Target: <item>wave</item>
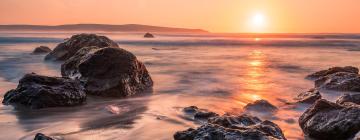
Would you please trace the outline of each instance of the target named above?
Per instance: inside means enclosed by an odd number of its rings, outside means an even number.
[[[321,46],[328,47],[333,47],[331,46],[340,47],[356,47],[360,46],[360,42],[358,41],[340,40],[315,40],[317,39],[309,40],[283,40],[279,39],[273,40],[264,40],[258,41],[252,40],[226,39],[198,39],[196,40],[128,40],[116,41],[120,44],[128,45],[143,46],[273,46],[290,47],[294,46],[295,47],[323,47]]]
[[[63,39],[57,38],[52,38],[36,37],[0,37],[0,44],[4,44],[21,43],[55,43],[63,41]]]
[[[117,43],[125,45],[142,46],[269,46],[292,47],[333,47],[331,46],[340,47],[356,47],[360,46],[360,40],[348,39],[315,39],[293,38],[292,39],[286,38],[266,38],[259,40],[255,40],[251,38],[193,38],[195,37],[181,38],[181,39],[174,37],[169,39],[160,37],[153,39],[143,39],[141,40],[137,39],[125,40],[119,39],[121,40],[115,40]],[[34,37],[0,37],[0,44],[5,44],[28,43],[59,43],[65,40],[61,38]]]

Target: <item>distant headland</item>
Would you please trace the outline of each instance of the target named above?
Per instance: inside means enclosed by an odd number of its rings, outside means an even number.
[[[151,26],[149,25],[131,24],[118,25],[102,24],[68,24],[64,25],[57,25],[53,26],[47,25],[0,25],[0,31],[94,31],[115,32],[186,32],[205,33],[209,31],[199,29],[177,28],[169,27]]]

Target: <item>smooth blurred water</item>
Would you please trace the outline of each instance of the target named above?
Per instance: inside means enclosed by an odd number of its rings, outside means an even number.
[[[67,108],[54,108],[38,110],[16,110],[9,106],[0,105],[0,139],[33,139],[34,135],[39,132],[65,139],[78,140],[93,140],[119,139],[123,140],[144,139],[171,139],[175,132],[200,125],[185,118],[180,108],[193,105],[220,113],[241,114],[243,106],[256,100],[265,99],[281,109],[272,115],[253,114],[269,120],[279,124],[288,139],[303,139],[303,135],[297,123],[298,118],[307,106],[294,106],[286,105],[285,102],[290,101],[299,93],[307,90],[313,87],[313,82],[303,78],[308,74],[312,72],[334,66],[360,66],[360,50],[359,35],[326,34],[314,35],[309,34],[301,35],[292,34],[286,35],[268,35],[204,34],[155,34],[156,38],[152,39],[144,39],[140,33],[98,33],[105,35],[118,42],[121,47],[134,53],[147,67],[155,83],[153,93],[124,99],[114,99],[89,96],[86,105]],[[55,76],[59,76],[61,63],[43,62],[44,55],[30,55],[31,51],[37,46],[44,45],[53,48],[65,38],[71,37],[72,33],[0,33],[0,93],[1,99],[6,91],[16,87],[18,80],[26,73],[34,72],[40,74]],[[340,93],[326,91],[322,93],[324,97],[330,100],[335,100]]]

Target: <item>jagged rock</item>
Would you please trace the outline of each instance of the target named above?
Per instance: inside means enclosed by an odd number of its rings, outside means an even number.
[[[61,72],[63,76],[70,77],[74,79],[80,79],[84,85],[87,94],[103,96],[120,97],[124,97],[133,95],[151,88],[153,84],[153,82],[144,64],[137,60],[136,56],[132,54],[132,53],[120,48],[99,48],[94,47],[90,48],[83,48],[76,54],[65,62],[61,67]]]
[[[154,35],[150,33],[146,33],[144,36],[144,38],[154,38]]]
[[[345,104],[343,103],[349,102],[353,103],[358,104],[360,105],[360,94],[345,94],[341,96],[336,100],[336,103],[341,104]]]
[[[51,52],[51,49],[49,47],[45,46],[38,46],[40,47],[36,47],[33,51],[32,54],[42,54]]]
[[[198,107],[194,106],[188,106],[190,107],[186,107],[182,110],[186,113],[190,113],[189,114],[193,115],[194,119],[199,120],[206,120],[213,117],[219,116],[218,114],[204,109],[199,109]]]
[[[283,134],[279,126],[272,122],[268,121],[262,121],[258,118],[246,115],[234,116],[230,116],[224,115],[226,116],[216,117],[212,118],[209,122],[204,124],[197,129],[189,128],[188,130],[176,132],[174,135],[174,140],[251,140],[284,140],[286,139]]]
[[[315,83],[315,87],[325,89],[331,90],[346,91],[351,91],[360,92],[360,76],[357,74],[345,72],[339,72],[329,75],[325,76],[316,80]]]
[[[317,101],[300,116],[299,120],[299,124],[303,131],[306,135],[312,138],[318,139],[335,140],[344,139],[348,139],[354,136],[360,129],[360,106],[355,104],[343,105],[333,103],[324,99],[321,99]]]
[[[62,61],[66,60],[73,56],[76,52],[82,48],[86,47],[90,47],[93,46],[101,48],[108,47],[117,48],[119,47],[117,43],[111,40],[105,36],[100,36],[93,34],[79,34],[73,36],[69,39],[64,42],[57,45],[54,50],[49,53],[45,58],[45,60],[49,60]]]
[[[301,93],[295,98],[293,99],[298,103],[304,103],[311,104],[315,102],[319,99],[321,99],[321,95],[319,91],[315,89],[310,89],[309,91]]]
[[[359,73],[359,69],[355,67],[350,66],[347,66],[343,67],[333,67],[326,70],[322,70],[314,73],[307,76],[307,78],[311,79],[315,79],[319,78],[332,74],[339,72],[345,72],[357,74]]]
[[[272,105],[272,104],[265,100],[256,100],[255,102],[247,104],[244,108],[244,110],[249,111],[264,112],[273,112],[278,110],[276,106]]]
[[[74,80],[66,78],[54,77],[43,76],[32,73],[33,74],[26,74],[19,82],[17,88],[9,91],[5,94],[2,103],[6,105],[14,104],[15,105],[19,104],[23,105],[28,106],[34,109],[51,107],[55,107],[72,106],[79,105],[85,103],[86,99],[86,95],[79,81]]]
[[[54,140],[54,139],[45,135],[41,133],[37,133],[34,139],[35,140]]]

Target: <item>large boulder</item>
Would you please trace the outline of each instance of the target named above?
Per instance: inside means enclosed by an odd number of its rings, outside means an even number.
[[[51,49],[49,47],[45,46],[38,46],[40,47],[36,47],[33,51],[32,54],[43,54],[51,52]]]
[[[347,66],[343,67],[333,67],[326,70],[322,70],[314,73],[307,76],[307,78],[311,79],[315,79],[319,78],[332,74],[339,72],[345,72],[357,74],[359,73],[359,69],[355,67],[350,66]]]
[[[72,106],[79,105],[85,103],[86,99],[86,95],[79,81],[74,80],[67,78],[53,77],[43,76],[32,73],[33,74],[26,74],[19,82],[17,88],[9,91],[5,94],[2,103],[6,105],[14,104],[15,105],[19,104],[21,105],[28,106],[34,109],[52,107],[57,107]]]
[[[45,58],[45,60],[52,60],[63,61],[68,59],[73,56],[76,52],[82,48],[87,47],[93,46],[101,48],[108,47],[118,48],[119,47],[117,43],[111,40],[105,36],[100,36],[93,34],[79,34],[73,36],[69,39],[64,42],[57,45],[53,51],[48,54]]]
[[[330,102],[324,99],[320,99],[302,114],[299,119],[299,124],[305,134],[311,138],[329,140],[333,140],[348,139],[354,136],[360,129],[360,106],[354,104],[342,105]]]
[[[319,91],[313,88],[313,89],[308,90],[310,91],[300,93],[297,97],[294,98],[294,100],[298,103],[304,103],[311,104],[315,102],[320,99],[321,99],[322,96],[321,95]]]
[[[190,128],[184,131],[179,131],[174,134],[174,139],[177,140],[251,140],[284,140],[286,139],[283,134],[279,126],[272,122],[268,121],[261,121],[259,118],[247,115],[234,116],[224,115],[225,116],[220,116],[210,119],[208,123],[203,124],[203,125],[196,129]]]
[[[354,103],[360,105],[360,94],[345,94],[341,96],[336,100],[336,103],[341,104],[348,103],[346,102]]]
[[[315,87],[325,89],[331,90],[346,91],[351,91],[360,92],[360,75],[353,73],[343,72],[339,72],[337,73],[331,74],[318,79],[315,82]]]
[[[273,112],[278,110],[278,108],[277,107],[273,105],[269,102],[265,100],[256,100],[255,102],[247,104],[248,105],[244,106],[244,110],[247,111],[265,112]]]
[[[132,54],[132,53],[120,48],[99,48],[94,47],[90,48],[83,48],[76,54],[64,63],[61,67],[61,72],[63,76],[70,77],[74,79],[80,79],[84,85],[87,94],[103,96],[120,97],[124,97],[136,94],[152,87],[153,82],[144,64],[137,60],[136,56]]]

